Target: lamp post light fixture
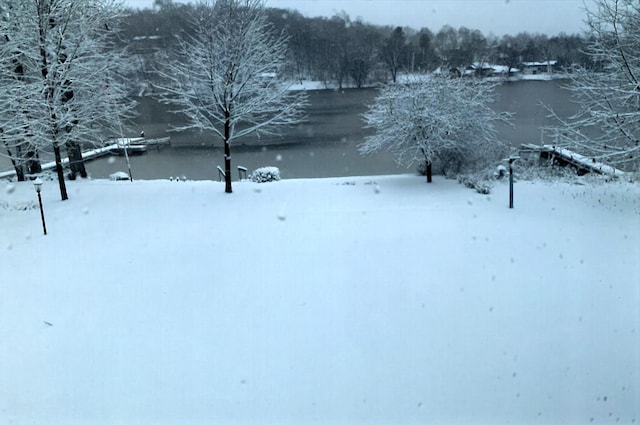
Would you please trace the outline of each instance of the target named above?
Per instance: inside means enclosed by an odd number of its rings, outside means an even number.
[[[40,210],[43,229],[44,235],[47,235],[47,233],[44,213],[42,200],[41,195],[41,191],[43,183],[43,182],[39,177],[34,180],[33,184],[38,196]]]

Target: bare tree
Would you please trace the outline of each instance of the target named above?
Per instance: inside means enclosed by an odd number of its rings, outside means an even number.
[[[515,36],[505,35],[502,37],[498,46],[498,56],[501,64],[507,67],[507,77],[511,77],[513,70],[519,69],[522,63],[525,59],[525,57],[531,37],[528,33],[520,33]]]
[[[382,35],[374,28],[366,25],[359,21],[354,21],[349,29],[350,37],[349,45],[350,47],[350,54],[349,73],[357,88],[362,88],[367,82],[377,62],[378,57],[376,53],[382,41]]]
[[[580,107],[579,112],[568,119],[564,119],[552,113],[561,124],[550,129],[553,135],[555,144],[572,148],[596,160],[601,160],[631,170],[640,171],[640,3],[635,0],[597,0],[594,8],[588,10],[588,24],[590,35],[590,44],[587,50],[593,65],[591,69],[583,68],[576,70],[568,87]]]
[[[435,52],[433,43],[434,35],[428,28],[423,28],[414,36],[411,66],[411,70],[413,73],[416,69],[420,71],[427,71],[436,69],[439,63],[437,56]]]
[[[361,153],[368,154],[386,150],[394,154],[398,163],[410,165],[418,162],[427,162],[427,181],[431,183],[431,167],[434,161],[440,160],[444,173],[455,173],[484,166],[491,160],[498,158],[504,146],[497,138],[495,122],[509,122],[510,114],[494,112],[488,105],[494,100],[494,85],[473,79],[450,78],[439,75],[405,84],[393,84],[383,88],[374,103],[364,115],[367,127],[374,129],[375,134],[366,138],[359,148]]]
[[[435,35],[432,41],[434,50],[438,57],[440,63],[451,68],[465,66],[469,65],[469,63],[461,63],[460,59],[458,56],[459,46],[459,42],[456,30],[449,25],[444,25]]]
[[[328,45],[329,49],[325,51],[324,58],[332,79],[337,82],[339,90],[342,90],[344,83],[348,81],[351,59],[349,38],[350,34],[351,20],[348,15],[344,12],[335,15],[325,23],[328,28],[329,43]]]
[[[27,146],[29,153],[53,152],[62,201],[68,199],[62,161],[62,149],[66,150],[69,157],[73,176],[77,172],[85,176],[80,144],[102,144],[107,136],[119,135],[122,120],[132,115],[134,105],[127,97],[125,72],[129,69],[127,60],[114,46],[115,28],[122,13],[120,5],[114,0],[8,0],[2,7],[4,19],[0,21],[0,30],[4,38],[2,50],[11,56],[0,63],[0,77],[6,89],[0,95],[2,140],[9,153],[9,147]],[[17,156],[16,163],[23,159]]]
[[[400,69],[405,66],[407,47],[407,39],[404,31],[402,27],[396,27],[387,38],[382,46],[381,53],[381,57],[391,74],[393,84],[397,81],[397,75]]]
[[[199,4],[192,19],[193,35],[184,35],[179,42],[178,61],[171,61],[158,73],[164,82],[160,87],[162,101],[176,107],[175,111],[184,114],[188,122],[175,130],[197,129],[211,132],[223,142],[225,165],[225,192],[232,193],[231,172],[231,142],[246,135],[272,132],[279,127],[299,123],[303,117],[303,109],[306,105],[306,93],[289,91],[290,83],[281,78],[281,70],[286,66],[287,48],[287,37],[273,32],[264,12],[263,2],[259,0],[219,0],[214,5],[210,2]]]
[[[28,73],[26,69],[28,58],[21,50],[21,46],[16,40],[21,29],[20,15],[22,10],[21,3],[9,2],[0,6],[0,85],[4,88],[0,95],[0,140],[5,151],[2,155],[8,157],[14,168],[18,181],[23,181],[28,174],[39,171],[39,163],[37,147],[33,143],[32,135],[29,128],[30,112],[27,108],[28,99],[31,83],[28,78]]]
[[[468,65],[474,62],[479,63],[483,63],[489,55],[487,39],[484,36],[479,30],[472,30],[465,27],[460,27],[458,30],[458,42],[459,50],[457,55],[459,58],[458,62],[462,65]]]

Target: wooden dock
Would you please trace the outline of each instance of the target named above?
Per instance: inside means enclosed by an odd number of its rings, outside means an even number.
[[[123,155],[125,150],[130,154],[141,154],[146,152],[149,146],[155,146],[159,149],[161,145],[170,145],[170,137],[151,139],[146,139],[143,137],[138,137],[134,138],[120,138],[109,141],[109,144],[103,147],[82,152],[83,161],[88,161],[99,158],[106,155]],[[40,164],[43,171],[54,170],[56,165],[55,161]],[[15,170],[9,170],[4,172],[0,172],[0,179],[14,177],[16,174]],[[62,158],[62,164],[64,168],[69,162],[69,158]]]
[[[541,159],[553,160],[561,165],[570,165],[576,168],[581,175],[592,172],[599,174],[608,175],[614,177],[623,177],[625,172],[609,165],[595,160],[594,158],[590,158],[567,149],[558,147],[554,145],[546,145],[524,144],[521,147],[521,152],[531,152],[538,153]]]

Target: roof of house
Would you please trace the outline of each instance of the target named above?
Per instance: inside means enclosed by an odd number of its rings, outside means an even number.
[[[555,66],[558,62],[555,60],[546,60],[548,61],[544,61],[538,62],[540,61],[528,62],[523,62],[523,65],[526,67],[550,66]]]

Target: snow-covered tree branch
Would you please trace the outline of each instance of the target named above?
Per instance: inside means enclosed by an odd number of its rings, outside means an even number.
[[[592,8],[587,11],[587,20],[590,44],[587,51],[593,64],[592,69],[582,68],[578,69],[571,76],[571,82],[567,87],[580,107],[576,114],[568,118],[560,118],[551,108],[547,108],[558,121],[558,125],[546,128],[546,134],[551,135],[554,145],[573,149],[596,160],[606,162],[630,171],[640,171],[640,3],[636,0],[597,0]]]
[[[387,150],[394,154],[398,163],[410,165],[424,161],[427,166],[427,179],[431,179],[431,163],[439,161],[444,173],[457,173],[464,170],[472,170],[486,165],[488,161],[499,159],[505,146],[497,139],[495,123],[509,121],[511,114],[494,112],[488,105],[494,100],[494,88],[493,84],[473,79],[450,78],[443,76],[432,76],[405,84],[391,84],[382,89],[375,102],[363,116],[367,126],[375,130],[375,134],[366,138],[359,148],[361,153],[369,154]]]
[[[192,32],[182,35],[174,60],[168,60],[165,67],[157,72],[164,82],[160,87],[162,101],[175,107],[174,111],[183,114],[188,122],[175,130],[197,129],[211,132],[224,143],[225,153],[226,192],[231,192],[231,161],[230,146],[233,140],[251,134],[269,133],[281,127],[299,123],[302,119],[307,100],[305,93],[289,91],[290,83],[283,78],[282,72],[286,66],[287,48],[287,38],[281,34],[275,33],[265,17],[263,1],[259,0],[219,0],[215,3],[209,2],[199,4],[192,19]]]
[[[135,104],[127,96],[126,75],[131,69],[124,53],[115,47],[116,27],[122,15],[122,5],[113,0],[9,0],[0,5],[0,81],[5,89],[0,94],[0,136],[3,147],[13,163],[19,178],[24,178],[25,173],[39,172],[39,158],[42,153],[54,155],[62,200],[67,199],[62,162],[62,150],[66,150],[70,160],[71,175],[80,174],[86,177],[81,152],[81,146],[104,143],[108,137],[120,134],[120,127],[123,120],[132,116]]]

